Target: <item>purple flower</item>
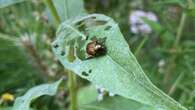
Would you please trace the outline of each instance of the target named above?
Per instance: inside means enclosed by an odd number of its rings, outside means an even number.
[[[129,17],[129,21],[131,26],[131,32],[137,34],[139,33],[144,34],[150,34],[152,31],[151,27],[147,24],[144,22],[142,18],[144,17],[148,19],[149,20],[151,20],[157,22],[158,20],[155,14],[151,12],[145,12],[141,10],[134,10],[136,11],[132,11]]]

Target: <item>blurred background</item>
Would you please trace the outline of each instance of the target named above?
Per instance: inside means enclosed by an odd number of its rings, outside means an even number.
[[[123,34],[131,49],[147,75],[155,85],[166,93],[185,106],[190,110],[195,110],[195,10],[189,8],[189,4],[188,0],[174,0],[170,1],[166,0],[85,0],[84,5],[88,13],[101,13],[111,17],[118,23]],[[56,27],[52,22],[51,16],[47,9],[41,0],[31,0],[0,9],[0,99],[0,109],[3,107],[12,106],[15,98],[25,93],[28,89],[40,84],[54,81],[62,77],[66,77],[67,74],[54,56],[51,50],[51,43],[55,38]],[[69,104],[67,85],[65,83],[65,90],[62,86],[56,97],[41,97],[40,100],[33,102],[32,107],[36,109],[45,110],[62,109],[66,108]],[[79,90],[89,84],[87,81],[77,77],[78,89]]]

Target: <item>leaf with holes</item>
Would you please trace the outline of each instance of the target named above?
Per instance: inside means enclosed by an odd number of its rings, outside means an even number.
[[[57,39],[53,43],[53,50],[55,54],[60,61],[64,66],[66,68],[71,70],[83,78],[87,79],[93,83],[102,87],[115,94],[123,96],[127,98],[135,100],[144,104],[153,106],[161,110],[185,110],[185,108],[154,86],[145,74],[134,56],[131,52],[128,45],[125,40],[116,22],[115,22],[110,18],[106,16],[99,14],[93,14],[83,17],[79,17],[75,19],[67,20],[66,22],[62,23],[57,32]],[[104,49],[100,48],[104,46]],[[90,48],[90,54],[88,53]]]
[[[31,101],[32,101],[36,99],[41,96],[45,95],[49,95],[51,96],[56,94],[58,87],[62,80],[61,78],[60,80],[54,83],[50,84],[44,84],[33,88],[28,91],[24,96],[20,97],[17,98],[14,104],[14,106],[12,110],[30,110],[30,105]]]

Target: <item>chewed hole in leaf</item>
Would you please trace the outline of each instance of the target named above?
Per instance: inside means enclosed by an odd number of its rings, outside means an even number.
[[[108,21],[104,21],[102,20],[103,21],[97,20],[99,21],[91,20],[88,22],[88,26],[93,27],[105,25],[107,22]]]
[[[92,71],[92,69],[90,69],[89,72],[90,74]]]
[[[75,23],[76,26],[80,26],[85,24],[84,23],[83,21],[78,21],[79,22]]]
[[[94,16],[90,18],[95,19],[97,18]]]
[[[86,40],[82,40],[82,37],[79,37],[76,41],[76,46],[75,47],[76,51],[76,55],[79,59],[83,60],[87,57],[85,57],[86,53],[84,49],[83,48],[86,42]]]
[[[75,54],[75,50],[74,52],[75,48],[74,50],[74,45],[70,45],[68,54],[67,58],[69,62],[72,62],[76,59]]]
[[[58,48],[60,46],[58,44],[54,44],[53,46],[54,48]]]
[[[80,24],[82,25],[77,25],[77,29],[81,32],[85,32],[86,27],[85,24]]]
[[[95,22],[99,25],[104,25],[108,22],[106,21],[97,21]]]
[[[86,40],[90,39],[89,38],[88,34],[87,36],[86,34]]]
[[[79,30],[85,31],[82,29],[84,27],[85,30],[87,27],[94,27],[104,25],[108,22],[104,20],[99,20],[95,17],[89,17],[91,18],[86,18],[85,20],[81,22],[81,21],[76,24],[76,27],[79,27]]]
[[[85,51],[79,48],[76,48],[76,54],[77,56],[80,60],[84,60],[85,58]]]
[[[61,56],[64,56],[65,55],[65,51],[61,51]]]
[[[105,29],[106,31],[111,29],[113,27],[111,26],[107,26]]]
[[[89,74],[87,72],[83,71],[82,74],[84,76],[89,76]]]

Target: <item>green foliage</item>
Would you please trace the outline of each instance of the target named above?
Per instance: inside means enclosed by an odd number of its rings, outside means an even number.
[[[168,0],[170,1],[166,0],[168,1],[161,0],[156,3],[158,3],[165,4],[163,5],[168,4],[168,5],[173,4],[177,4],[183,7],[187,7],[187,4],[185,0]]]
[[[79,106],[81,106],[87,104],[89,104],[93,102],[96,102],[97,101],[98,93],[97,89],[92,85],[89,85],[84,87],[80,89],[79,88],[78,95],[78,100],[79,104],[78,102]]]
[[[85,9],[84,8],[84,4],[82,0],[53,0],[53,2],[56,8],[59,15],[60,15],[61,21],[64,21],[70,18],[73,18],[77,16],[80,16],[86,13]]]
[[[79,65],[85,62],[91,62],[91,60],[94,64],[96,59],[98,63],[103,59],[110,58],[106,55],[87,59],[89,56],[85,53],[86,45],[97,32],[91,32],[91,30],[101,30],[97,35],[98,38],[100,36],[105,37],[102,32],[101,27],[108,25],[103,22],[94,23],[93,20],[97,18],[86,19],[73,26],[74,22],[81,18],[75,16],[82,16],[86,14],[83,4],[89,13],[102,13],[114,19],[117,23],[126,40],[123,45],[130,46],[133,54],[142,43],[140,50],[136,55],[136,57],[144,71],[156,86],[190,110],[195,110],[195,93],[194,88],[195,70],[194,66],[195,62],[195,45],[194,32],[195,24],[194,20],[195,6],[195,0],[85,0],[85,3],[81,0],[53,0],[54,5],[62,21],[68,20],[67,18],[72,19],[63,24],[64,29],[60,33],[65,31],[72,34],[66,34],[69,36],[75,36],[68,43],[71,49],[65,45],[63,46],[67,49],[63,60],[65,60],[67,54],[69,57],[72,65],[79,60]],[[43,82],[51,82],[65,75],[67,75],[63,68],[54,57],[51,51],[50,43],[55,36],[56,26],[53,25],[53,21],[50,21],[51,17],[50,12],[46,13],[47,7],[42,0],[26,0],[28,2],[23,2],[24,0],[0,0],[0,96],[7,92],[10,93],[16,97],[22,94],[30,88]],[[128,84],[128,78],[120,75],[115,72],[105,73],[99,71],[103,70],[111,65],[105,63],[102,64],[95,64],[85,68],[73,68],[85,70],[79,72],[84,79],[77,78],[78,83],[77,88],[79,89],[78,98],[79,108],[85,110],[116,110],[126,109],[141,110],[139,109],[148,110],[156,109],[139,102],[127,99],[118,95],[113,97],[105,96],[102,101],[97,101],[98,91],[92,86],[88,87],[89,82],[85,80],[86,78],[100,83],[100,87],[105,87],[104,85],[110,86],[108,90],[112,92],[111,89],[120,91],[117,85]],[[31,102],[33,110],[62,110],[70,108],[71,99],[68,90],[67,83],[65,83],[63,87],[55,97],[42,97],[32,103]],[[152,12],[156,14],[159,22],[154,22],[143,18],[145,22],[152,28],[153,32],[147,36],[147,40],[143,43],[142,41],[144,35],[131,33],[129,22],[129,13],[134,10],[141,10],[147,12]],[[181,29],[182,34],[177,46],[174,45],[180,22],[182,13],[186,13],[187,17],[183,29]],[[4,101],[0,98],[0,110],[11,110],[13,103],[11,102]],[[25,37],[31,39],[30,43],[34,47],[34,51],[29,51],[22,43],[20,39]],[[111,81],[113,77],[116,79],[122,79],[119,84],[113,86]],[[118,35],[113,35],[113,42],[111,46],[108,46],[118,49],[115,44],[116,40],[114,38]],[[75,42],[80,48],[76,49],[70,44]],[[40,69],[39,61],[47,68]],[[80,39],[85,37],[89,32],[89,39],[87,40]],[[38,60],[34,60],[33,52],[38,56]],[[127,94],[137,99],[133,93],[129,92]],[[120,56],[125,58],[131,55],[131,54]],[[144,97],[149,96],[145,93],[141,94]],[[77,41],[73,40],[78,38],[78,34],[81,36]],[[120,48],[119,56],[120,55],[123,48]],[[110,54],[110,48],[108,48],[108,54]],[[120,35],[118,39],[122,38],[124,37]],[[105,42],[110,41],[110,37]],[[122,65],[121,67],[129,66],[127,65]],[[135,90],[140,88],[138,85]],[[132,71],[136,70],[132,67]],[[139,94],[137,90],[135,94]],[[75,52],[70,50],[75,49]],[[112,56],[117,56],[117,53]],[[93,70],[87,71],[92,68]],[[84,41],[81,43],[78,41]],[[98,79],[95,78],[97,75]],[[144,83],[142,82],[137,85]],[[108,27],[108,32],[110,32]],[[75,57],[70,56],[75,55]],[[126,86],[131,87],[131,85]]]
[[[101,101],[97,101],[98,94],[96,88],[94,86],[90,85],[79,90],[78,95],[79,108],[82,110],[155,110],[155,109],[149,106],[141,104],[141,103],[136,102],[132,100],[130,100],[120,96],[108,97],[104,97],[105,99]]]
[[[45,32],[50,33],[49,27],[47,24],[47,28],[43,28],[39,26],[44,26],[44,23],[41,21],[37,21],[31,12],[36,11],[38,14],[41,9],[37,10],[34,10],[35,6],[35,5],[30,2],[24,2],[16,5],[14,5],[9,8],[2,9],[0,12],[1,16],[0,17],[1,26],[0,24],[0,47],[1,45],[0,54],[0,77],[0,84],[1,88],[0,89],[0,93],[7,92],[15,93],[18,95],[24,93],[27,89],[31,88],[31,87],[43,82],[43,79],[47,78],[45,77],[40,77],[42,76],[40,70],[36,68],[36,65],[33,59],[31,59],[31,56],[21,42],[20,38],[24,36],[33,40],[33,44],[36,45],[37,49],[36,50],[41,52],[36,52],[45,57],[45,52],[41,51],[47,48],[48,46],[43,42],[45,42],[44,38],[39,36],[42,36],[43,32],[46,34]],[[36,32],[35,36],[32,34]],[[41,7],[41,4],[37,6]],[[48,61],[49,62],[52,60]]]
[[[105,88],[109,91],[116,94],[135,100],[144,104],[150,105],[155,107],[158,109],[162,109],[179,110],[177,109],[186,110],[182,106],[166,95],[161,91],[154,86],[147,77],[133,55],[129,49],[128,45],[124,39],[116,23],[110,18],[103,15],[93,14],[87,16],[78,18],[74,20],[69,20],[63,23],[59,28],[57,34],[57,39],[53,43],[53,48],[54,52],[63,65],[67,68],[73,71],[80,76],[92,82],[93,83]],[[88,59],[86,53],[86,49],[87,44],[95,37],[98,39],[106,39],[105,43],[107,50],[106,56],[95,57]],[[64,55],[63,56],[62,52],[67,54]],[[58,45],[58,47],[55,46]]]
[[[15,88],[15,90],[18,88],[22,89],[26,89],[27,88],[22,88],[25,86],[29,88],[37,82],[40,82],[40,78],[37,71],[32,68],[32,65],[30,65],[27,59],[27,58],[23,52],[23,50],[17,47],[13,42],[5,40],[0,39],[0,48],[1,46],[0,53],[0,74],[0,93],[2,93],[4,91],[12,91],[12,93]],[[5,35],[0,35],[0,37],[4,36]],[[25,82],[27,81],[28,83]],[[10,59],[7,59],[8,58]],[[35,79],[32,79],[33,78]]]
[[[11,5],[25,1],[26,0],[0,0],[0,8],[4,8]]]
[[[165,48],[171,47],[172,45],[173,40],[174,42],[174,38],[175,36],[170,32],[166,29],[160,24],[156,22],[149,20],[145,18],[143,18],[144,22],[148,24],[156,34],[158,34],[160,38],[163,42],[167,42],[163,44],[165,45],[162,45],[161,47],[162,49]]]
[[[95,102],[81,106],[81,110],[157,110],[149,106],[141,104],[137,102],[130,100],[127,99],[119,96],[113,96],[115,97],[111,97],[107,98],[104,100],[100,102]]]
[[[15,102],[12,110],[30,110],[30,106],[31,102],[41,96],[46,95],[51,95],[49,96],[55,95],[58,89],[59,84],[63,81],[62,80],[61,78],[60,80],[51,84],[46,84],[40,85],[36,87],[30,89],[24,96],[20,97],[17,98]]]

